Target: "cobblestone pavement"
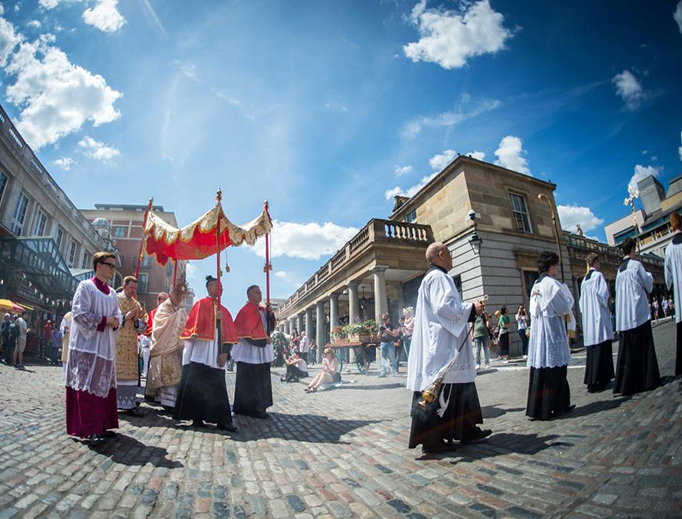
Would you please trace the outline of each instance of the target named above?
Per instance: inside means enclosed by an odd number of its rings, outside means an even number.
[[[582,384],[584,352],[575,354],[569,375],[575,412],[552,422],[529,422],[524,415],[527,373],[521,363],[497,363],[476,379],[485,418],[494,435],[477,445],[461,446],[448,456],[424,457],[419,450],[407,450],[410,393],[403,388],[404,379],[348,374],[344,387],[306,395],[301,384],[281,384],[273,373],[275,403],[268,420],[235,417],[240,431],[232,436],[176,423],[158,409],[144,404],[145,418],[122,418],[119,435],[97,451],[64,433],[64,390],[61,384],[61,368],[30,364],[25,373],[0,364],[0,519],[8,517],[276,517],[379,517],[416,519],[426,517],[576,517],[682,517],[682,385],[672,380],[674,325],[670,321],[655,328],[658,356],[667,383],[657,390],[630,398],[614,398],[610,391],[589,395]],[[231,396],[235,375],[228,374]]]

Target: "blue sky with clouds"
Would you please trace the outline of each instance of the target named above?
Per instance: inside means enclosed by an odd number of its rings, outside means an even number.
[[[393,194],[410,194],[458,153],[469,154],[556,183],[563,225],[573,230],[579,222],[587,234],[604,240],[603,225],[624,214],[623,202],[631,177],[655,173],[663,183],[682,172],[682,7],[678,1],[525,2],[517,1],[316,1],[46,0],[4,1],[0,28],[0,97],[4,106],[50,172],[79,207],[90,208],[97,202],[144,203],[151,195],[185,225],[211,207],[218,186],[225,192],[224,210],[238,224],[257,216],[266,197],[276,220],[273,295],[286,298],[369,219],[390,214]],[[237,311],[247,285],[263,280],[263,260],[253,250],[241,249],[228,252],[232,272],[226,279],[228,307]],[[201,278],[212,270],[214,262],[196,262],[194,287],[203,294]]]

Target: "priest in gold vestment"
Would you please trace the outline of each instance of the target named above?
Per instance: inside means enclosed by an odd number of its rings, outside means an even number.
[[[139,386],[139,368],[138,335],[146,331],[147,323],[147,315],[140,303],[136,300],[137,290],[137,278],[128,275],[124,280],[123,290],[118,295],[119,308],[123,317],[123,322],[120,333],[116,342],[116,370],[117,392],[117,408],[135,417],[143,416],[141,412],[137,407],[140,403],[137,399],[137,390]]]
[[[182,354],[185,340],[180,339],[180,335],[184,329],[187,321],[187,314],[181,304],[188,291],[185,281],[181,280],[172,291],[169,298],[159,305],[154,314],[152,330],[152,342],[145,394],[161,404],[169,412],[174,408],[182,375]]]

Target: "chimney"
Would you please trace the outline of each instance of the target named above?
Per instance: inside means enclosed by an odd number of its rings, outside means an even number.
[[[651,175],[638,182],[638,188],[640,192],[640,198],[642,202],[645,214],[648,216],[661,208],[661,201],[665,199],[665,190],[662,184]]]

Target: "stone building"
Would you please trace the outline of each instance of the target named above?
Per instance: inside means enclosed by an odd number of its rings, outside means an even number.
[[[106,204],[95,204],[95,210],[84,209],[80,210],[88,221],[99,227],[108,225],[111,233],[115,239],[120,256],[121,266],[117,271],[114,286],[118,287],[122,284],[123,278],[129,275],[135,275],[138,263],[144,217],[147,205]],[[149,310],[156,308],[156,298],[160,292],[169,292],[173,280],[175,264],[170,260],[165,267],[156,262],[155,258],[143,253],[138,279],[138,300]],[[153,209],[156,214],[173,226],[177,227],[177,221],[174,213],[165,211],[163,207],[154,205]],[[178,261],[177,278],[185,276],[187,261]]]
[[[32,317],[41,320],[62,312],[70,302],[78,282],[92,275],[92,258],[94,253],[103,250],[114,250],[114,244],[97,233],[51,176],[12,123],[4,109],[0,106],[0,295],[36,309]]]

